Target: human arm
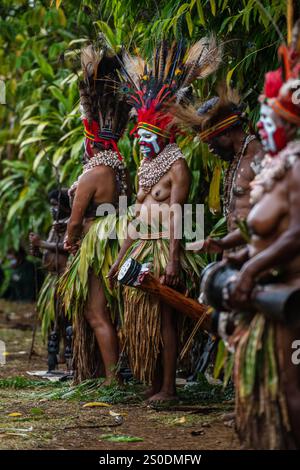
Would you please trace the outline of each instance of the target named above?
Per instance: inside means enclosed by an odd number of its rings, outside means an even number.
[[[67,250],[64,248],[64,244],[62,242],[58,243],[54,242],[50,242],[41,240],[40,244],[40,248],[53,252],[55,252],[57,251],[62,254],[66,254]]]
[[[179,264],[180,247],[181,239],[176,232],[176,227],[180,227],[182,224],[182,206],[187,202],[190,186],[190,173],[186,162],[184,159],[180,159],[173,164],[170,171],[171,184],[170,203],[170,212],[169,225],[170,233],[169,256],[169,260],[166,266],[165,272],[161,278],[161,283],[171,286],[176,286],[179,282],[180,262]]]
[[[67,235],[64,244],[65,249],[73,253],[77,251],[80,241],[83,229],[83,223],[85,215],[86,210],[95,193],[96,183],[97,185],[97,179],[92,171],[82,175],[78,182],[72,206],[72,210],[67,226]]]

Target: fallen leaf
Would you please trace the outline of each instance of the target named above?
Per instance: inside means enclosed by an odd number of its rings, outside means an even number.
[[[128,413],[124,412],[115,412],[111,410],[110,409],[109,414],[114,417],[121,416],[128,416]]]
[[[84,403],[83,408],[102,407],[110,407],[111,405],[107,403],[101,402],[90,402],[85,404]]]
[[[33,427],[32,426],[28,428],[0,428],[0,433],[13,432],[20,432],[22,433],[27,432],[31,432],[33,431]]]
[[[183,424],[187,421],[186,420],[185,416],[181,416],[183,417],[177,418],[174,420],[174,424]]]
[[[21,433],[11,432],[7,432],[2,434],[5,436],[16,436],[28,438],[29,437],[28,434]]]
[[[34,407],[36,408],[32,408],[30,411],[31,414],[36,415],[40,415],[44,414],[44,411],[40,408]]]
[[[106,435],[102,435],[100,436],[101,440],[105,440],[111,442],[141,442],[145,440],[143,438],[125,435],[107,434]]]
[[[11,412],[13,413],[9,413],[8,416],[11,417],[18,417],[22,416],[22,413],[18,412]]]

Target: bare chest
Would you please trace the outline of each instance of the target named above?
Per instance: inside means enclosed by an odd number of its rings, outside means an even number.
[[[288,223],[289,207],[289,201],[286,186],[282,180],[281,182],[277,183],[271,191],[264,194],[259,202],[254,206],[250,212],[247,220],[251,232],[258,236],[267,237],[276,233],[281,233],[286,227]]]
[[[168,202],[170,197],[171,189],[171,180],[167,173],[159,181],[159,182],[154,185],[149,192],[145,191],[144,189],[140,187],[138,193],[137,198],[138,202],[146,204],[149,202],[155,203],[159,203]]]

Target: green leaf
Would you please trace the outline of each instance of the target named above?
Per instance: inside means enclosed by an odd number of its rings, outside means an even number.
[[[216,14],[216,4],[215,0],[210,0],[211,10],[211,11],[214,17]]]
[[[197,8],[200,24],[205,25],[205,18],[202,5],[202,0],[197,0],[196,2]]]
[[[61,103],[63,104],[65,109],[69,108],[68,107],[68,103],[67,99],[60,89],[57,87],[53,85],[49,87],[49,90],[54,97]]]
[[[188,27],[190,37],[192,37],[193,31],[193,24],[190,12],[188,11],[186,14],[186,20]]]
[[[43,415],[44,413],[44,412],[41,408],[35,407],[30,409],[30,414],[37,416],[39,415]]]
[[[176,15],[176,17],[179,18],[185,11],[189,9],[190,5],[189,3],[184,3],[184,4],[180,6],[181,7],[177,10]]]
[[[110,27],[106,22],[99,20],[95,22],[95,23],[103,33],[105,35],[108,42],[113,49],[118,45],[116,42],[116,36],[112,29]]]
[[[47,139],[46,138],[45,136],[33,136],[26,139],[21,143],[20,148],[22,148],[36,142],[39,142]]]
[[[41,71],[45,78],[50,79],[50,80],[54,78],[54,72],[52,67],[43,56],[44,55],[38,54],[35,55],[35,56],[38,63]]]

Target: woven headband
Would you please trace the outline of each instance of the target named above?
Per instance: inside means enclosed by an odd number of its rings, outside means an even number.
[[[213,126],[205,130],[199,134],[200,138],[203,142],[207,141],[219,134],[221,133],[228,128],[237,123],[240,119],[240,114],[232,114],[224,119]]]
[[[168,138],[170,137],[170,133],[169,132],[162,129],[149,123],[143,122],[139,122],[136,127],[135,129],[144,129],[163,137]]]
[[[87,139],[98,142],[98,139],[105,140],[118,140],[119,136],[114,134],[112,134],[112,132],[108,130],[108,131],[103,130],[101,133],[99,133],[97,137],[92,133],[89,131],[85,129],[84,130],[84,135]]]

